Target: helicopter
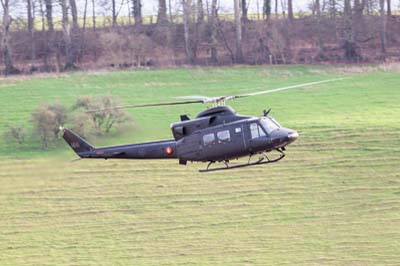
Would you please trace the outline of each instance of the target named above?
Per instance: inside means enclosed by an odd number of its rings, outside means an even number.
[[[60,128],[63,133],[63,138],[81,159],[178,159],[180,165],[185,165],[189,162],[208,162],[207,168],[198,171],[205,172],[226,170],[278,162],[285,157],[285,148],[299,138],[298,132],[292,129],[282,127],[270,114],[271,109],[263,111],[262,117],[250,116],[237,114],[233,108],[226,105],[227,101],[297,88],[305,87],[342,80],[343,78],[306,83],[239,95],[214,97],[198,96],[180,96],[180,101],[121,106],[112,109],[136,108],[193,104],[212,104],[212,107],[201,112],[194,119],[190,119],[186,114],[180,115],[180,121],[170,125],[174,139],[148,142],[96,148],[69,128]],[[249,157],[247,162],[231,165],[231,161],[245,156]],[[277,151],[278,157],[270,160],[268,153]],[[223,163],[222,167],[210,167],[216,163]],[[108,109],[88,111],[93,112],[103,111]],[[255,160],[251,160],[255,156],[259,157]]]

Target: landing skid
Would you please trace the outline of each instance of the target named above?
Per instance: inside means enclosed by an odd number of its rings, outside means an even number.
[[[279,161],[285,157],[285,155],[283,151],[279,149],[276,150],[281,154],[278,158],[270,160],[265,153],[263,153],[263,157],[260,157],[257,161],[253,162],[249,162],[252,156],[249,156],[249,158],[248,163],[234,165],[230,166],[228,161],[225,161],[225,167],[212,168],[208,168],[213,164],[216,162],[210,162],[207,167],[206,169],[202,169],[198,171],[202,173],[207,172],[218,171],[227,170],[252,166],[265,164],[274,163]]]

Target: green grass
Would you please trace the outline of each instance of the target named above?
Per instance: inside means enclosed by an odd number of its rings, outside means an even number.
[[[207,174],[196,173],[201,164],[178,165],[176,161],[82,161],[71,163],[75,156],[65,143],[50,152],[40,151],[33,141],[18,149],[9,143],[0,143],[0,265],[313,265],[398,265],[400,261],[400,165],[400,123],[400,77],[398,72],[372,67],[367,71],[348,71],[344,68],[292,66],[288,67],[248,67],[183,69],[102,73],[80,73],[57,77],[35,77],[27,79],[4,79],[0,81],[1,108],[0,133],[9,123],[23,123],[29,120],[31,111],[41,102],[60,102],[70,105],[78,95],[97,94],[113,94],[122,98],[124,104],[167,101],[178,95],[228,95],[348,75],[349,80],[234,101],[232,105],[239,113],[259,115],[263,109],[271,107],[273,115],[285,126],[299,130],[301,138],[287,149],[287,158],[274,165]],[[193,117],[205,106],[163,107],[128,111],[135,117],[139,130],[107,139],[94,140],[96,145],[140,141],[172,137],[168,126],[184,112]]]

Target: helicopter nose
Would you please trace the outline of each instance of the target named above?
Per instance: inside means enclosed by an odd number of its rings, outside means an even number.
[[[281,148],[286,146],[290,144],[296,140],[299,136],[298,132],[294,130],[283,128],[279,128],[281,129],[272,132],[271,136],[272,144],[274,148]]]
[[[290,143],[293,142],[298,139],[299,135],[297,131],[292,131],[288,133],[288,138]]]

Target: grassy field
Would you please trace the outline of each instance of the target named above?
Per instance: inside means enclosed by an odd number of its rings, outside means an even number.
[[[75,156],[63,142],[51,151],[41,151],[33,138],[20,148],[3,140],[0,144],[0,265],[259,265],[400,265],[400,73],[397,67],[370,66],[361,68],[292,66],[288,67],[248,67],[183,69],[102,73],[80,73],[67,75],[0,80],[0,134],[9,124],[29,121],[31,112],[42,102],[59,102],[70,105],[78,95],[109,94],[119,96],[124,104],[168,101],[179,95],[227,95],[344,76],[352,78],[344,81],[234,101],[231,105],[240,113],[259,115],[263,109],[272,108],[272,115],[285,126],[299,131],[301,138],[287,149],[287,158],[277,164],[210,174],[198,174],[197,169],[205,165],[191,164],[186,167],[179,166],[176,161],[88,161],[70,162]],[[193,105],[130,111],[137,124],[138,130],[106,139],[92,139],[95,145],[113,144],[172,137],[168,125],[185,112],[193,117],[205,106]]]

